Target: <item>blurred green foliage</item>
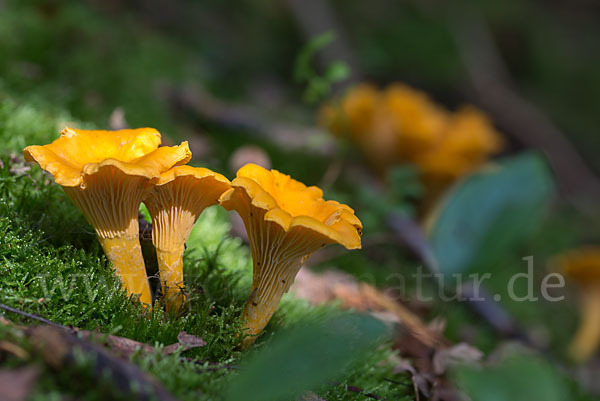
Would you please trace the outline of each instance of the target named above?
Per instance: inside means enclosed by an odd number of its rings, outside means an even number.
[[[369,317],[363,317],[358,316],[338,316],[325,321],[307,323],[293,326],[277,334],[265,348],[250,356],[241,373],[231,382],[226,399],[230,401],[242,401],[248,399],[248,391],[252,388],[253,398],[268,401],[295,399],[308,390],[317,388],[339,378],[343,372],[353,360],[360,360],[375,346],[385,333],[385,327],[381,322]]]
[[[566,379],[559,374],[553,367],[546,362],[534,356],[508,355],[493,366],[483,368],[463,367],[456,370],[455,375],[460,386],[470,397],[474,401],[528,401],[536,399],[542,399],[548,401],[568,401],[582,400],[586,398],[575,398],[568,395]]]

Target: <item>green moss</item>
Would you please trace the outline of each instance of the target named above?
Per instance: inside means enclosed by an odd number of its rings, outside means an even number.
[[[42,108],[30,102],[20,102],[11,97],[3,93],[0,80],[0,139],[2,142],[2,147],[0,147],[0,154],[3,155],[13,153],[21,155],[24,147],[33,144],[42,144],[50,142],[57,137],[60,130],[57,126],[59,121],[73,121],[67,112],[52,112]]]

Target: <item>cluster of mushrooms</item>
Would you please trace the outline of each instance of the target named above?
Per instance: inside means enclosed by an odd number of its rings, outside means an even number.
[[[433,205],[440,195],[458,179],[480,167],[492,156],[502,150],[503,138],[494,128],[492,123],[483,112],[471,105],[464,105],[454,112],[435,102],[425,93],[400,83],[394,83],[381,89],[368,84],[360,84],[350,89],[340,98],[326,103],[321,110],[321,124],[337,137],[345,137],[359,149],[374,170],[381,176],[385,176],[391,167],[408,163],[417,167],[425,188],[425,204]]]
[[[185,301],[183,289],[183,251],[193,225],[206,207],[219,204],[228,210],[235,210],[243,220],[248,234],[253,261],[253,285],[242,317],[248,335],[243,339],[243,346],[251,345],[264,328],[275,311],[282,296],[290,287],[303,262],[315,251],[329,244],[339,243],[348,249],[360,249],[362,224],[350,207],[335,201],[325,201],[321,190],[313,186],[308,187],[287,175],[249,163],[241,168],[232,182],[222,175],[205,168],[187,166],[192,156],[186,141],[176,146],[161,146],[161,134],[153,128],[130,129],[117,131],[83,130],[65,128],[58,139],[47,145],[25,147],[24,152],[26,160],[36,162],[53,177],[94,228],[103,250],[120,278],[127,293],[137,296],[141,302],[151,307],[152,298],[139,239],[138,213],[141,202],[145,204],[152,218],[152,241],[156,248],[162,292],[167,310],[177,312]]]

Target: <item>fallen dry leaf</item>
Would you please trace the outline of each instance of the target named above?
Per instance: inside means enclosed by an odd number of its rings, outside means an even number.
[[[178,335],[178,343],[172,344],[168,346],[164,347],[162,353],[166,355],[171,354],[178,350],[180,347],[182,352],[190,349],[204,346],[206,343],[202,338],[189,334],[185,331],[181,331]]]
[[[341,301],[342,307],[370,313],[386,322],[398,322],[413,336],[420,342],[431,348],[439,346],[446,343],[442,336],[430,331],[418,316],[394,299],[368,284],[359,282],[348,274],[336,271],[330,271],[320,274],[316,274],[303,267],[298,274],[292,287],[291,291],[295,293],[297,297],[308,300],[312,305],[317,305],[335,300]]]
[[[411,360],[395,356],[391,362],[396,374],[408,372],[412,381],[416,399],[424,398],[439,401],[456,401],[460,399],[460,395],[444,375],[448,367],[455,363],[472,361],[481,358],[481,352],[464,344],[452,347],[443,336],[446,322],[442,319],[434,319],[426,326],[418,315],[389,295],[368,284],[359,282],[350,275],[336,271],[329,271],[317,275],[304,267],[299,273],[291,290],[299,297],[307,300],[315,305],[336,300],[340,302],[342,307],[369,313],[387,323],[398,323],[402,329],[394,342],[399,354]]]
[[[84,339],[94,339],[104,345],[109,347],[113,352],[124,358],[129,358],[131,355],[140,350],[144,353],[154,353],[157,351],[155,347],[128,338],[86,331],[77,331]],[[178,334],[178,342],[165,346],[162,350],[162,354],[168,355],[173,353],[180,348],[184,351],[194,348],[206,345],[202,338],[192,335],[183,331]]]
[[[153,353],[157,351],[154,347],[128,338],[81,330],[83,331],[78,331],[82,338],[95,341],[107,346],[116,354],[126,359],[139,350],[145,353]]]

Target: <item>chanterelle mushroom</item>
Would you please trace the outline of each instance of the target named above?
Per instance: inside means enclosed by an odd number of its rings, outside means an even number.
[[[351,208],[335,201],[327,201],[322,198],[322,190],[313,186],[308,187],[286,175],[274,170],[269,171],[254,164],[248,164],[240,169],[231,184],[232,188],[223,194],[219,200],[220,204],[228,210],[236,210],[242,218],[248,233],[253,260],[253,281],[251,293],[243,312],[247,333],[251,335],[244,340],[243,347],[253,343],[256,337],[264,328],[275,311],[282,296],[290,287],[299,269],[308,256],[325,245],[337,243],[349,249],[358,249],[362,246],[360,237],[362,225]]]
[[[131,294],[138,294],[142,303],[151,304],[152,300],[139,241],[138,211],[144,192],[144,182],[156,177],[173,166],[188,162],[191,156],[187,143],[172,147],[158,147],[161,141],[159,132],[150,128],[114,131],[96,131],[65,128],[58,139],[47,145],[26,147],[24,151],[26,160],[37,162],[42,168],[50,173],[94,228],[106,255],[123,281],[125,289]]]
[[[421,176],[425,191],[420,210],[425,212],[433,208],[444,192],[460,178],[476,170],[502,149],[504,141],[485,114],[472,106],[464,106],[454,112],[447,110],[430,99],[425,93],[402,84],[395,83],[382,90],[363,84],[351,88],[339,101],[325,104],[321,111],[321,124],[337,136],[347,135],[348,139],[357,146],[377,173],[386,176],[390,168],[406,163],[415,164]]]
[[[183,284],[183,266],[182,257],[185,245],[195,222],[204,209],[209,206],[217,203],[219,196],[231,187],[228,179],[222,175],[205,168],[197,168],[189,166],[177,166],[165,172],[158,178],[150,182],[150,187],[144,201],[151,215],[153,224],[152,239],[157,251],[157,256],[163,292],[166,301],[167,311],[177,311],[185,299],[181,291]]]
[[[568,349],[569,354],[574,361],[580,362],[586,360],[597,350],[600,343],[600,247],[594,247],[590,246],[570,251],[563,254],[556,258],[555,262],[560,268],[565,276],[575,282],[580,289],[581,304],[580,321],[579,327]]]

